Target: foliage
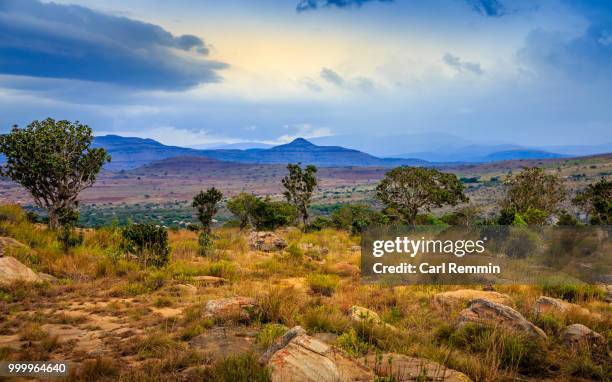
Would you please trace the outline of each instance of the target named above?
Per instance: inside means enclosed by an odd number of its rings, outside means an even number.
[[[559,221],[558,219],[557,225],[562,226],[576,226],[581,224],[579,220],[577,218],[566,211],[563,211],[559,216]]]
[[[286,333],[288,329],[285,325],[273,323],[269,323],[264,325],[260,332],[257,334],[256,338],[257,342],[265,348],[267,348],[274,343],[275,340]]]
[[[227,206],[228,210],[234,214],[238,219],[240,223],[239,226],[241,230],[249,226],[254,226],[254,216],[259,202],[260,204],[260,200],[255,196],[251,194],[245,193],[241,193],[236,196],[228,201]]]
[[[299,163],[297,164],[288,164],[287,167],[289,174],[282,179],[282,183],[286,190],[285,190],[284,194],[288,202],[294,205],[300,215],[301,215],[304,227],[306,229],[309,214],[308,210],[311,202],[312,194],[317,184],[317,180],[316,175],[317,169],[314,165],[309,165],[303,170]]]
[[[257,230],[274,230],[274,229],[292,224],[295,220],[297,216],[297,211],[295,207],[289,203],[283,202],[270,201],[269,199],[258,199],[257,205],[255,209],[255,213],[253,217],[254,225]]]
[[[206,256],[212,251],[213,247],[213,242],[211,237],[210,234],[205,231],[203,231],[199,233],[198,240],[198,252],[199,256],[205,257]]]
[[[354,234],[358,234],[362,232],[372,224],[386,224],[389,220],[382,214],[373,210],[367,206],[362,204],[347,204],[332,213],[331,220],[332,225],[337,228],[349,230]]]
[[[416,217],[420,209],[428,211],[434,207],[441,207],[445,205],[456,205],[461,202],[467,202],[468,198],[463,193],[464,187],[454,174],[444,173],[432,168],[416,167],[399,167],[389,171],[377,187],[377,198],[383,202],[386,206],[396,210],[406,223],[414,225],[416,221]]]
[[[136,255],[144,266],[164,267],[168,262],[169,258],[168,233],[166,229],[152,224],[134,224],[124,228],[122,233],[127,251]]]
[[[351,328],[346,332],[340,335],[337,339],[337,343],[339,347],[345,351],[352,357],[358,357],[362,356],[367,353],[371,346],[370,344],[358,336],[354,328]]]
[[[532,168],[526,168],[516,175],[510,175],[504,180],[507,187],[506,196],[502,203],[502,208],[511,209],[520,214],[528,213],[529,209],[533,209],[541,211],[547,218],[552,214],[558,211],[560,203],[565,199],[566,191],[562,181],[558,175],[548,174],[541,168],[534,167]]]
[[[612,181],[607,180],[602,178],[599,182],[590,185],[584,190],[578,193],[578,195],[573,199],[573,203],[586,209],[586,211],[590,216],[590,223],[594,225],[612,225]]]
[[[19,183],[30,192],[36,204],[48,212],[50,228],[55,229],[61,226],[62,212],[71,211],[77,208],[77,198],[80,192],[94,184],[97,175],[105,162],[111,161],[104,148],[92,148],[93,135],[91,128],[78,122],[58,121],[49,118],[43,121],[34,121],[25,128],[21,129],[15,126],[9,134],[0,136],[0,151],[6,158],[6,164],[0,168],[0,175],[6,176]]]
[[[223,194],[214,187],[213,187],[201,192],[194,197],[192,205],[196,210],[198,219],[206,232],[210,233],[211,226],[214,215],[218,212],[218,208],[217,204],[222,200]]]

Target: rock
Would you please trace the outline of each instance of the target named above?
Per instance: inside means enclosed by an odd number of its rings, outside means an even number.
[[[0,258],[4,256],[6,251],[6,248],[11,247],[26,247],[24,244],[12,238],[8,237],[0,237]]]
[[[463,382],[471,382],[470,378],[464,374],[427,359],[411,357],[405,355],[392,353],[386,353],[379,356],[371,355],[361,358],[357,361],[374,370],[378,377],[387,378],[393,378],[393,381],[399,382],[420,381]]]
[[[268,232],[264,231],[260,232],[255,231],[250,234],[249,239],[249,245],[252,250],[256,250],[260,251],[269,252],[280,251],[287,247],[287,242],[283,238],[276,234],[272,232]]]
[[[0,285],[8,285],[17,281],[32,282],[42,282],[42,279],[36,273],[13,257],[7,257],[0,257]]]
[[[349,313],[351,320],[357,322],[367,322],[375,324],[382,324],[382,321],[377,313],[369,309],[355,305],[350,308]]]
[[[256,299],[247,297],[238,296],[233,297],[207,301],[204,310],[204,316],[210,318],[222,321],[232,320],[243,321],[250,321],[257,315],[258,307]]]
[[[338,335],[334,333],[321,332],[319,333],[314,333],[313,337],[318,340],[329,345],[333,345],[337,342]]]
[[[197,276],[193,277],[193,280],[197,283],[201,285],[204,285],[219,286],[228,282],[230,281],[226,279],[220,277],[201,275],[203,276]]]
[[[311,243],[304,243],[299,246],[303,250],[305,255],[315,260],[320,260],[329,254],[329,249],[326,247],[315,245]]]
[[[570,312],[573,312],[583,316],[598,320],[602,319],[600,315],[591,312],[587,309],[575,304],[570,303],[562,300],[545,296],[540,296],[537,300],[535,305],[534,312],[537,317],[543,314],[566,314]]]
[[[297,381],[304,382],[325,382],[374,381],[376,377],[372,370],[349,358],[337,349],[307,335],[303,329],[299,326],[291,329],[274,343],[262,357],[260,361],[268,365],[271,370],[271,382]]]
[[[560,337],[563,343],[568,347],[583,346],[585,345],[598,348],[603,348],[606,342],[603,336],[582,324],[573,324],[564,328],[561,332]]]
[[[459,327],[471,323],[482,325],[502,325],[508,328],[525,334],[535,339],[547,340],[547,336],[542,330],[524,318],[524,316],[515,310],[505,305],[483,299],[476,299],[471,302],[468,308],[461,311],[459,317]]]
[[[56,277],[46,273],[38,273],[38,275],[42,281],[45,281],[50,283],[57,282],[58,279]]]
[[[236,327],[222,327],[216,326],[193,338],[189,342],[189,347],[200,349],[206,354],[207,358],[213,361],[221,360],[229,357],[251,352],[255,345],[255,340],[256,332],[245,327],[240,326]]]
[[[176,291],[181,295],[191,295],[196,294],[198,290],[197,287],[191,284],[177,284],[172,287],[172,289]]]
[[[453,308],[464,307],[467,302],[477,299],[483,299],[497,303],[507,305],[511,304],[511,299],[508,295],[492,291],[487,291],[468,289],[461,289],[452,291],[438,293],[434,295],[434,305],[439,308],[449,310]]]

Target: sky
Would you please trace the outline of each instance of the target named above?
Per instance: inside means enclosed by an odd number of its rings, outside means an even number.
[[[111,134],[152,138],[171,145],[200,146],[247,142],[286,143],[299,136],[338,144],[357,141],[370,152],[384,152],[384,136],[397,142],[417,135],[486,143],[509,143],[527,146],[588,145],[612,142],[612,2],[601,0],[216,0],[64,0],[52,2],[33,0],[0,0],[0,133],[7,132],[15,124],[23,127],[33,120],[47,118],[78,120],[92,127],[96,135]]]

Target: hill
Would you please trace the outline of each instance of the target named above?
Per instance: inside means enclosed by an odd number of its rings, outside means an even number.
[[[176,157],[205,157],[221,161],[256,164],[283,164],[300,162],[306,164],[313,164],[320,167],[358,166],[371,166],[390,167],[402,165],[425,165],[429,162],[416,159],[392,158],[379,158],[360,151],[337,146],[318,146],[302,138],[296,139],[290,143],[272,147],[267,149],[249,149],[245,150],[233,149],[212,149],[202,150],[173,146],[166,146],[154,140],[130,137],[122,137],[114,135],[109,135],[94,138],[94,146],[106,148],[113,160],[106,168],[110,170],[120,170],[133,169],[159,160]]]

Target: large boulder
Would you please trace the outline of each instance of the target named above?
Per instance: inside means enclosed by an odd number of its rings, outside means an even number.
[[[559,299],[545,296],[540,296],[536,301],[534,308],[534,312],[536,316],[539,316],[547,314],[555,314],[564,315],[572,312],[579,315],[597,320],[601,319],[600,315],[591,312],[587,309],[575,304],[570,303]]]
[[[259,232],[255,231],[250,234],[249,239],[249,245],[252,250],[255,250],[267,252],[271,252],[280,251],[287,247],[287,242],[283,238],[276,234],[272,232],[263,231]]]
[[[588,346],[592,348],[603,348],[605,345],[605,340],[602,335],[581,324],[573,324],[566,327],[561,331],[560,336],[563,343],[570,348],[574,348],[577,346]]]
[[[520,313],[508,306],[483,299],[476,299],[471,302],[468,308],[461,311],[459,317],[459,326],[470,324],[497,326],[502,326],[507,328],[524,334],[535,339],[546,340],[547,336],[542,330],[529,321]]]
[[[374,370],[378,377],[399,382],[428,381],[453,382],[471,382],[470,378],[462,373],[426,359],[406,356],[406,355],[391,353],[387,353],[380,355],[369,355],[359,359],[360,363]]]
[[[238,296],[213,300],[209,300],[204,307],[204,316],[208,318],[212,318],[218,321],[227,321],[231,320],[240,321],[249,321],[255,318],[258,312],[258,306],[256,301],[254,298],[239,296]]]
[[[477,299],[483,299],[497,303],[507,305],[511,304],[511,297],[508,295],[492,291],[468,289],[459,289],[461,290],[448,291],[435,294],[433,298],[434,300],[434,305],[439,308],[448,309],[464,307],[467,302]]]
[[[36,273],[13,257],[5,256],[7,257],[0,257],[0,285],[8,285],[17,281],[32,282],[41,282],[43,281]]]
[[[339,350],[316,339],[307,335],[303,329],[299,326],[291,329],[282,337],[277,340],[260,359],[262,363],[267,364],[271,370],[271,382],[343,382],[374,381],[376,376],[371,369],[349,358]]]

